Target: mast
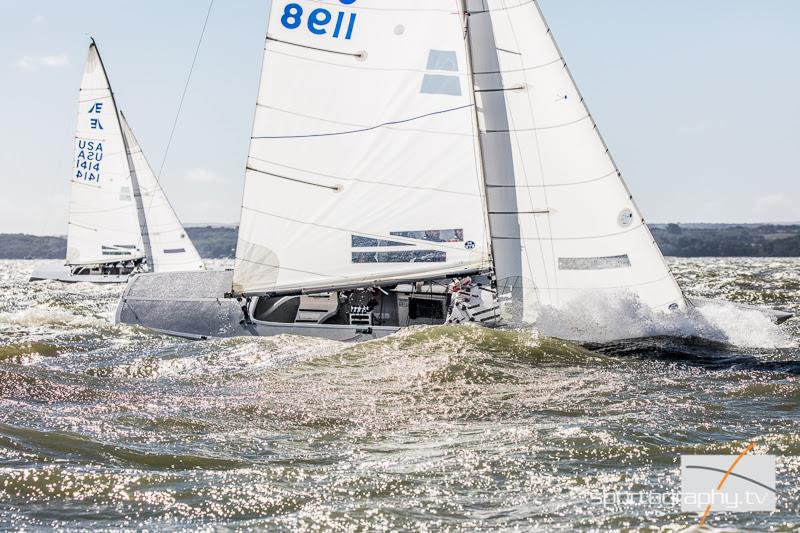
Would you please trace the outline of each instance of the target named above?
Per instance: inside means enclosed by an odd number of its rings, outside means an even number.
[[[476,155],[479,161],[480,176],[481,188],[480,186],[483,208],[483,214],[488,233],[487,238],[487,243],[492,271],[495,271],[494,262],[494,245],[492,237],[493,233],[491,225],[491,219],[489,212],[486,183],[486,166],[483,154],[483,143],[481,137],[479,112],[476,100],[476,93],[474,73],[472,49],[470,37],[470,25],[468,5],[467,4],[468,0],[459,0],[460,15],[463,21],[464,35],[464,41],[466,50],[468,78],[472,104],[474,112],[474,129],[476,148]]]
[[[132,187],[133,196],[136,202],[138,219],[140,228],[140,234],[145,252],[145,261],[150,265],[152,261],[152,251],[150,243],[149,234],[142,198],[141,192],[131,157],[131,153],[129,145],[123,131],[121,121],[121,113],[118,107],[110,81],[101,55],[94,38],[90,38],[97,54],[103,74],[108,85],[113,109],[117,117],[117,123],[125,150]]]

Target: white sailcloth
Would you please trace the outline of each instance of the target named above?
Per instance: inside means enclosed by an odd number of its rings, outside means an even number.
[[[247,169],[235,270],[234,293],[249,295],[363,285],[386,280],[411,280],[472,271],[488,266],[488,234],[483,213],[483,190],[476,133],[476,118],[458,0],[353,0],[336,2],[275,0],[272,4],[264,61]]]
[[[540,305],[558,306],[593,294],[632,293],[645,305],[655,309],[677,309],[686,303],[604,143],[534,0],[468,0],[469,30],[478,103],[495,266],[498,279],[522,301],[523,319],[533,320]]]
[[[75,141],[75,156],[71,176],[67,260],[67,265],[87,265],[139,259],[145,256],[142,242],[127,156],[116,107],[107,76],[96,46],[91,44],[89,51],[80,91],[78,120]]]
[[[131,176],[137,200],[141,233],[150,271],[163,272],[205,270],[204,264],[191,240],[188,236],[160,185],[125,117],[120,113],[121,124],[128,151],[130,164],[133,171]]]

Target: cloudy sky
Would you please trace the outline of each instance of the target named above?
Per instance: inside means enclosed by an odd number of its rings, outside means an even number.
[[[541,0],[542,7],[596,119],[645,215],[653,222],[800,222],[800,0]],[[0,231],[64,235],[78,89],[90,33],[96,38],[120,104],[154,168],[159,169],[209,1],[205,0],[30,0],[23,2],[0,1]],[[237,220],[269,0],[216,0],[181,118],[162,175],[162,183],[182,220],[188,223],[233,223]]]

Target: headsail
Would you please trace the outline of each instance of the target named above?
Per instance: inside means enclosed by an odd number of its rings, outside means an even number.
[[[476,134],[476,118],[458,0],[352,0],[336,2],[273,0],[258,100],[247,168],[233,292],[250,295],[372,284],[385,280],[412,280],[473,271],[488,266],[488,234],[483,213],[483,191]]]
[[[143,258],[144,254],[127,156],[116,106],[106,73],[96,46],[91,43],[80,90],[79,109],[75,142],[75,151],[70,188],[70,198],[67,264],[72,265],[98,264]]]
[[[467,0],[470,37],[486,177],[487,199],[496,271],[500,284],[510,288],[522,303],[523,319],[534,319],[538,305],[558,306],[591,293],[633,292],[643,304],[655,309],[683,308],[685,301],[607,149],[553,39],[535,0]]]
[[[162,272],[204,270],[205,266],[197,251],[178,218],[160,185],[124,115],[120,112],[121,125],[127,148],[132,172],[132,180],[136,197],[142,236],[150,271]]]

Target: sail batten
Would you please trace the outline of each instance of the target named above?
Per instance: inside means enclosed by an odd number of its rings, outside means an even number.
[[[246,175],[233,291],[238,294],[254,295],[345,286],[374,285],[386,280],[413,280],[462,274],[489,267],[488,234],[482,215],[483,192],[476,141],[475,113],[458,0],[358,0],[350,5],[303,0],[294,2],[283,0],[272,5]],[[365,237],[380,245],[368,250],[356,245]]]

